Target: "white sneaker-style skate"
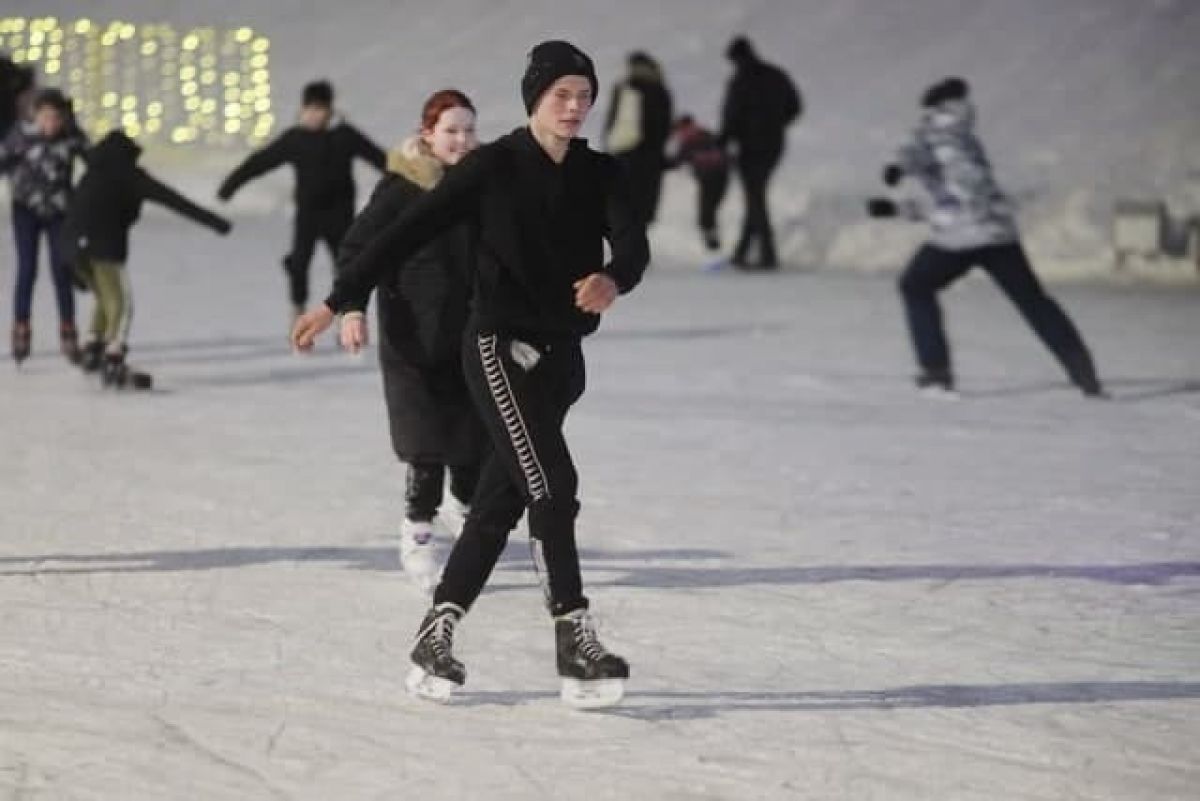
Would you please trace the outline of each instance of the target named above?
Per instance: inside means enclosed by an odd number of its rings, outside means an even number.
[[[436,518],[431,521],[413,521],[405,519],[401,525],[400,554],[401,564],[405,573],[424,594],[431,595],[440,580],[441,568],[436,538],[440,530]]]
[[[470,506],[448,493],[443,501],[439,518],[456,541],[460,535],[470,510]]]

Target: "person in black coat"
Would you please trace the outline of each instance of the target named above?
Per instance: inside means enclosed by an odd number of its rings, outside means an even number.
[[[628,56],[628,76],[615,86],[612,93],[605,127],[606,149],[615,156],[625,170],[631,199],[639,218],[646,226],[653,222],[656,216],[666,162],[664,151],[671,132],[673,116],[673,103],[671,94],[667,88],[659,64],[645,52],[635,51]]]
[[[612,686],[628,676],[628,665],[598,642],[583,591],[575,532],[578,509],[578,476],[563,430],[566,414],[585,389],[581,339],[597,329],[602,313],[640,281],[650,256],[645,231],[630,207],[619,164],[577,137],[596,96],[597,81],[591,59],[568,42],[550,40],[531,49],[521,87],[530,123],[470,154],[435,187],[397,217],[350,262],[342,265],[329,298],[296,321],[292,343],[303,352],[361,294],[388,280],[418,250],[446,230],[464,222],[472,226],[472,305],[462,349],[464,372],[475,407],[487,429],[493,448],[484,466],[465,525],[451,553],[412,652],[414,666],[405,683],[413,693],[443,699],[465,680],[465,668],[451,653],[454,627],[478,597],[519,518],[527,512],[532,545],[554,627],[565,700],[581,699],[576,682],[601,681],[606,703],[621,695]],[[605,264],[605,242],[612,252]]]
[[[452,228],[411,257],[391,279],[379,285],[376,304],[380,337],[379,353],[393,449],[407,467],[405,519],[401,527],[400,556],[405,570],[423,590],[432,591],[439,568],[434,553],[434,535],[443,527],[439,518],[446,473],[457,518],[464,519],[478,480],[487,437],[471,403],[459,354],[467,319],[469,292],[469,237],[465,225]],[[477,146],[474,105],[462,92],[450,89],[434,93],[424,104],[420,132],[389,154],[388,171],[345,237],[338,255],[339,264],[352,263],[369,242],[412,204],[441,181],[446,171]],[[369,297],[361,296],[349,300],[342,318],[341,341],[353,353],[367,342],[367,328],[364,313]]]
[[[106,383],[114,383],[123,372],[132,310],[132,299],[126,274],[130,230],[139,218],[142,204],[146,201],[157,203],[222,235],[231,231],[231,224],[224,218],[195,204],[155,178],[137,164],[142,149],[121,131],[112,131],[87,152],[88,169],[76,188],[63,225],[63,247],[79,281],[93,291],[96,300],[88,340],[84,348],[82,367],[87,371],[96,371],[103,364]]]
[[[289,279],[290,297],[295,315],[301,313],[309,295],[309,267],[318,240],[324,241],[333,258],[354,218],[356,190],[352,172],[354,158],[363,159],[382,172],[386,164],[386,152],[356,128],[335,115],[333,89],[327,81],[316,81],[304,87],[299,124],[289,128],[267,145],[253,153],[226,178],[218,190],[218,198],[229,201],[244,184],[285,164],[294,167],[296,180],[294,199],[296,207],[291,249],[282,262]]]
[[[7,55],[0,54],[0,141],[7,135],[10,128],[21,119],[21,99],[24,94],[33,88],[35,81],[34,73],[31,67],[14,63]]]
[[[726,55],[736,68],[727,88],[723,109],[720,140],[723,145],[733,144],[736,148],[736,162],[745,197],[745,215],[740,238],[731,258],[733,265],[744,268],[774,269],[778,267],[778,259],[768,205],[768,184],[784,152],[786,128],[800,117],[802,110],[801,96],[791,79],[778,67],[761,60],[750,41],[744,37],[736,37],[727,48]],[[755,265],[750,262],[750,250],[757,242],[759,259]]]

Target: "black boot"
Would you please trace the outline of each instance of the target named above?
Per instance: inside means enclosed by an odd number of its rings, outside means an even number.
[[[31,350],[31,327],[28,321],[14,323],[11,337],[11,345],[12,355],[18,366],[29,357]]]
[[[455,603],[443,602],[432,607],[423,619],[410,656],[413,666],[405,680],[406,687],[411,694],[431,700],[447,702],[453,690],[465,684],[466,674],[464,665],[453,656],[453,630],[466,612]]]
[[[127,371],[124,351],[118,352],[109,352],[104,355],[101,377],[102,386],[117,388],[122,387],[126,383]]]
[[[555,617],[555,631],[558,673],[562,680],[561,697],[566,704],[579,708],[595,708],[614,705],[620,701],[624,692],[624,683],[631,673],[626,659],[609,652],[599,640],[591,617],[586,607]]]
[[[74,325],[70,323],[64,323],[60,325],[60,348],[63,355],[71,364],[78,365],[81,359],[81,352],[78,341],[78,336],[77,331]]]
[[[104,351],[105,347],[103,341],[88,341],[82,349],[78,365],[85,373],[92,373],[100,370],[104,360]]]

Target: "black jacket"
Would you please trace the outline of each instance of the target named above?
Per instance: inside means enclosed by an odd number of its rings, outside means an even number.
[[[650,256],[645,231],[632,214],[617,164],[611,156],[592,151],[582,139],[573,140],[561,165],[553,162],[525,127],[472,152],[431,191],[412,204],[353,259],[343,264],[326,305],[339,313],[401,268],[419,248],[456,223],[471,224],[474,279],[470,329],[477,332],[524,335],[534,339],[577,338],[593,332],[600,318],[576,308],[574,282],[602,269],[612,277],[623,294],[639,283]],[[612,259],[604,265],[604,240],[610,243]]]
[[[379,286],[377,301],[381,336],[388,346],[387,351],[419,367],[458,361],[461,343],[468,316],[470,277],[468,230],[464,224],[453,227],[426,245],[408,259],[401,269],[394,270]],[[342,241],[338,254],[339,266],[353,262],[375,237],[427,191],[410,176],[391,172],[378,183],[372,196]],[[347,301],[343,310],[365,310],[370,295],[363,294]]]
[[[350,124],[340,122],[325,130],[315,131],[298,126],[291,127],[267,145],[251,154],[227,177],[218,190],[218,197],[227,201],[246,183],[285,164],[293,165],[296,178],[294,197],[298,208],[321,209],[355,205],[355,186],[352,173],[352,162],[355,157],[364,159],[381,171],[385,168],[386,155],[382,149]]]
[[[670,134],[673,117],[673,103],[671,94],[660,78],[646,74],[635,74],[613,87],[605,127],[606,137],[611,134],[620,104],[620,95],[627,87],[637,91],[640,97],[640,138],[634,150],[656,155],[661,158]]]
[[[801,116],[803,103],[799,92],[789,77],[780,68],[750,56],[739,64],[728,85],[724,102],[720,139],[722,143],[735,142],[743,153],[770,152],[782,147],[785,128]]]
[[[122,132],[113,131],[106,136],[87,153],[88,169],[76,188],[65,220],[63,242],[68,260],[74,262],[84,255],[94,259],[123,262],[128,258],[129,231],[139,217],[142,203],[147,200],[160,204],[223,235],[230,229],[230,223],[222,217],[195,204],[157,180],[136,164],[142,149]]]

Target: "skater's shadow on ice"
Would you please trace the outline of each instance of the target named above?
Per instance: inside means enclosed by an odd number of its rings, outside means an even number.
[[[1122,565],[1048,565],[1026,564],[1000,565],[881,565],[847,566],[693,568],[662,566],[622,567],[623,575],[607,580],[592,580],[592,585],[625,586],[662,589],[679,588],[709,588],[750,585],[798,585],[835,583],[857,581],[880,582],[921,581],[951,582],[977,580],[1036,578],[1067,580],[1083,580],[1120,585],[1161,585],[1180,577],[1189,578],[1200,577],[1200,562],[1162,562]]]
[[[178,551],[119,552],[96,554],[56,554],[0,557],[0,576],[64,574],[171,572],[201,571],[249,567],[281,563],[336,563],[348,569],[388,571],[400,569],[398,550],[393,547],[279,547],[266,546],[262,547],[236,547]]]
[[[1171,396],[1200,393],[1200,379],[1159,378],[1126,379],[1117,378],[1103,380],[1114,401],[1118,403],[1132,403]],[[966,398],[996,398],[1041,395],[1074,390],[1070,385],[1062,381],[1043,381],[1003,386],[993,386],[977,389],[964,388],[960,393]]]
[[[602,714],[649,721],[703,719],[736,712],[763,712],[788,713],[936,708],[964,708],[1050,704],[1081,704],[1160,701],[1200,698],[1200,682],[1122,681],[1118,682],[1066,682],[978,685],[922,685],[876,690],[800,691],[629,691],[623,705],[598,712]],[[497,693],[496,703],[507,705],[520,704],[520,699],[505,698],[506,693]],[[472,701],[482,705],[484,694],[476,693]],[[528,700],[540,699],[544,694],[532,694]]]
[[[721,560],[729,555],[717,550],[689,549],[606,550],[593,548],[582,551],[582,558],[594,574],[592,585],[665,589],[696,589],[759,585],[809,585],[861,581],[877,582],[930,581],[949,583],[958,581],[1033,578],[1092,581],[1117,585],[1162,585],[1178,578],[1200,578],[1200,562],[1168,562],[1114,565],[893,565],[774,567],[695,567],[646,564],[652,562]],[[334,564],[352,570],[394,571],[399,569],[397,547],[387,546],[245,546],[177,551],[116,552],[92,554],[65,553],[0,557],[0,576],[93,573],[179,572],[230,569],[282,563]],[[513,538],[500,561],[502,571],[528,570],[530,562],[524,540]],[[492,586],[490,592],[529,589],[523,584]]]
[[[0,557],[0,576],[111,573],[180,572],[241,568],[282,563],[299,564],[333,564],[351,570],[395,571],[400,569],[398,548],[393,546],[359,547],[337,546],[248,546],[178,551],[117,552],[94,554],[73,554],[69,553]],[[583,551],[583,559],[590,560],[632,559],[636,560],[703,559],[727,556],[724,552],[699,549],[656,549],[640,551],[605,551],[592,549]],[[514,538],[502,557],[502,565],[528,568],[530,562],[525,543]]]

